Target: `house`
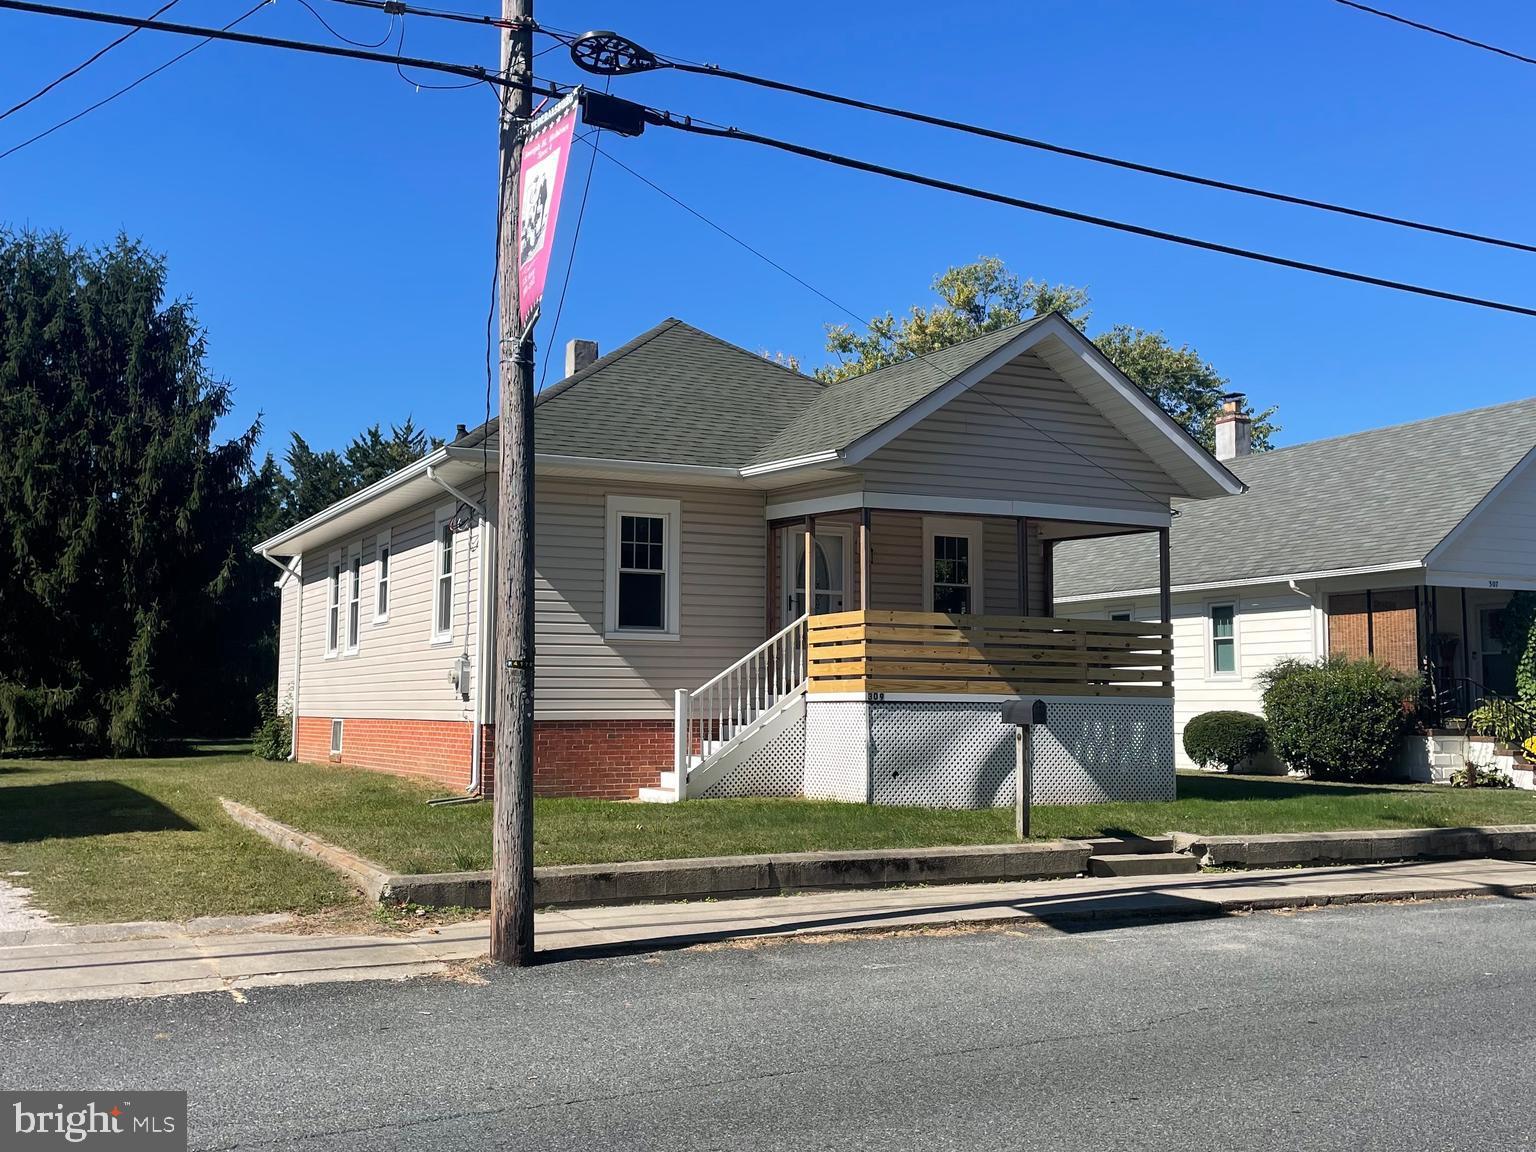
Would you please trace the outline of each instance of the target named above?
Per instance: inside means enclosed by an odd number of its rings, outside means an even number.
[[[1171,503],[1234,494],[1242,485],[1058,315],[1049,315],[829,387],[671,318],[599,359],[592,343],[571,342],[565,379],[536,398],[536,789],[540,794],[652,799],[782,793],[888,803],[976,806],[1011,802],[1015,735],[1000,723],[1000,702],[1021,694],[1046,700],[1050,722],[1032,732],[1041,802],[1173,795],[1173,739],[1167,624],[1069,620],[1053,614],[1053,550],[1071,538],[1136,532],[1167,543]],[[293,757],[425,776],[449,788],[481,793],[489,784],[494,662],[489,659],[498,439],[495,420],[259,545],[282,571],[279,693],[295,714]]]
[[[1217,456],[1250,488],[1240,499],[1180,505],[1172,528],[1172,583],[1176,729],[1208,709],[1261,710],[1260,674],[1281,658],[1369,657],[1407,672],[1428,674],[1438,710],[1463,717],[1471,703],[1488,694],[1513,694],[1513,668],[1500,640],[1500,614],[1514,590],[1536,588],[1536,398],[1252,454],[1248,421],[1233,396],[1220,419]],[[1070,615],[1122,620],[1157,619],[1157,559],[1138,537],[1067,544],[1057,553],[1058,607]],[[1462,766],[1452,755],[1438,769]],[[1427,762],[1415,765],[1428,778]]]

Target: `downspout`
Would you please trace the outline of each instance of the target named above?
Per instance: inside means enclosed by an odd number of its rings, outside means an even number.
[[[297,762],[299,681],[301,668],[303,591],[302,580],[302,556],[298,558],[299,569],[295,569],[291,564],[283,564],[263,550],[260,555],[282,571],[285,577],[292,576],[300,582],[296,596],[296,628],[294,645],[291,714],[290,752],[289,761]],[[280,607],[279,632],[281,628],[281,605]],[[281,591],[282,580],[278,584]]]
[[[484,677],[486,633],[486,553],[485,528],[487,517],[485,506],[443,479],[433,465],[426,468],[426,477],[461,502],[474,510],[480,520],[476,529],[478,560],[476,619],[477,634],[473,680],[473,713],[469,781],[465,791],[470,795],[481,795],[483,785],[482,751],[485,695]]]
[[[1294,578],[1288,578],[1287,584],[1291,591],[1308,603],[1310,610],[1311,625],[1309,629],[1312,649],[1313,660],[1319,659],[1318,630],[1317,614],[1319,607],[1313,595],[1306,592],[1300,587]]]

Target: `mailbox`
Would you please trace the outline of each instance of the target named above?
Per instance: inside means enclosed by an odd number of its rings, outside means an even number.
[[[1016,750],[1015,790],[1016,834],[1021,841],[1029,836],[1033,760],[1029,728],[1046,724],[1047,710],[1045,701],[1038,699],[1031,701],[1017,699],[1003,702],[1001,709],[1002,722],[1016,727],[1015,745]]]

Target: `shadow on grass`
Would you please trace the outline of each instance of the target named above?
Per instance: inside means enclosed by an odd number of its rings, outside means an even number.
[[[0,843],[20,843],[53,838],[73,838],[133,832],[175,831],[196,831],[196,827],[160,801],[114,781],[84,780],[47,784],[6,787],[0,807]]]
[[[1390,789],[1380,786],[1306,781],[1285,777],[1263,777],[1222,775],[1196,776],[1180,774],[1177,783],[1177,800],[1234,801],[1273,800],[1322,798],[1335,799],[1343,797],[1379,794]]]

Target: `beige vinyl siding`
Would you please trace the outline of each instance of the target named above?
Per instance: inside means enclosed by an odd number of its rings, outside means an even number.
[[[479,525],[454,535],[455,574],[451,639],[437,642],[432,637],[436,515],[439,508],[454,508],[457,502],[444,491],[443,496],[335,544],[345,563],[348,548],[360,542],[362,549],[359,641],[357,653],[346,652],[346,601],[343,597],[338,655],[325,656],[330,547],[304,554],[303,666],[300,689],[301,715],[462,721],[473,719],[473,671],[465,700],[448,680],[454,660],[466,651],[476,667],[479,551],[483,528]],[[387,525],[391,539],[391,582],[388,620],[374,623],[377,533]],[[465,488],[467,494],[481,499],[482,485]]]
[[[858,465],[870,492],[912,493],[935,498],[1023,501],[1146,512],[1166,512],[1169,496],[1177,493],[1175,482],[1032,352],[1020,357],[896,438]]]
[[[1481,583],[1468,586],[1487,587],[1490,580],[1498,580],[1500,587],[1536,587],[1536,464],[1527,466],[1469,522],[1448,548],[1435,559],[1434,570],[1482,578]]]
[[[1318,655],[1316,636],[1318,627],[1310,601],[1287,590],[1270,586],[1241,588],[1223,592],[1180,594],[1173,597],[1174,699],[1175,744],[1178,768],[1196,768],[1183,751],[1182,729],[1192,717],[1213,710],[1238,710],[1262,716],[1262,687],[1258,676],[1281,658],[1311,660]],[[1236,605],[1237,676],[1215,676],[1210,669],[1209,608],[1214,604]],[[1158,610],[1155,597],[1134,600],[1122,599],[1070,604],[1070,615],[1088,619],[1103,619],[1115,612],[1131,610],[1135,619],[1155,620]]]
[[[541,719],[670,717],[675,689],[699,687],[762,642],[766,635],[767,539],[762,492],[716,488],[675,488],[550,477],[540,479],[536,492],[536,715]],[[609,494],[681,501],[681,598],[679,639],[604,639],[604,600],[606,524],[605,496]]]
[[[924,517],[921,513],[875,510],[871,511],[871,609],[898,611],[926,611],[924,570]],[[1017,527],[1013,519],[981,518],[983,533],[983,613],[991,614],[1018,615],[1017,560]],[[1043,555],[1038,532],[1032,533],[1029,544],[1031,614],[1043,614]]]
[[[292,705],[295,662],[295,645],[298,639],[299,619],[298,607],[302,580],[296,575],[283,577],[279,592],[279,617],[276,690],[279,707],[287,707]]]

